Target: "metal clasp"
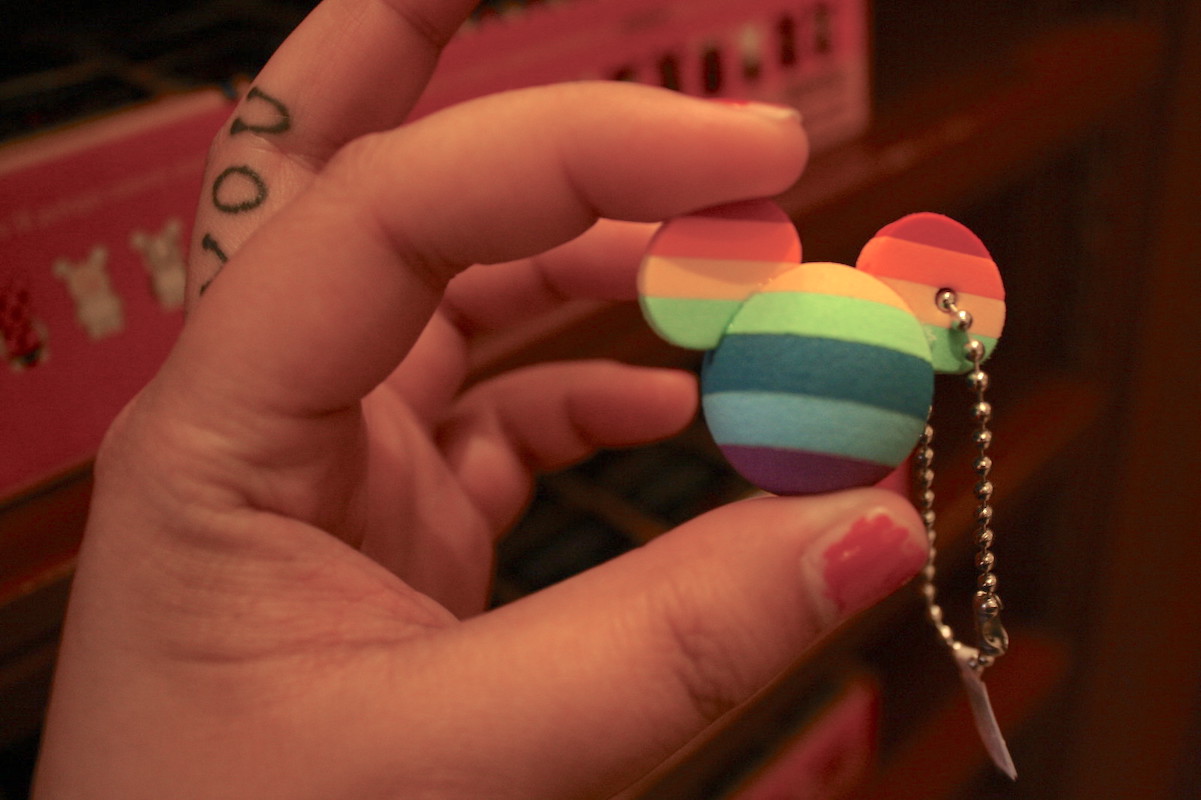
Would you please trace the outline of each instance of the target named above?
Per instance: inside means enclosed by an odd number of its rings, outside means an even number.
[[[980,643],[980,652],[984,655],[994,658],[1004,654],[1008,648],[1009,637],[999,618],[1002,605],[1000,598],[995,594],[981,591],[977,592],[973,600],[973,608],[975,615],[975,625]]]

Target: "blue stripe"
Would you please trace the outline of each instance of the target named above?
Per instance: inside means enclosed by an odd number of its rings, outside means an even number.
[[[706,422],[718,445],[761,446],[838,455],[891,466],[899,464],[913,449],[925,425],[925,409],[920,416],[912,416],[861,404],[819,397],[761,392],[720,392],[703,395],[703,405]]]
[[[844,400],[925,418],[931,402],[933,390],[933,372],[929,362],[894,350],[840,340],[777,334],[728,334],[705,360],[702,381],[702,393],[755,391],[805,395]]]

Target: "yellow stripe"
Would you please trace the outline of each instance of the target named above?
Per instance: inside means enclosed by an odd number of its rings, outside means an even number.
[[[844,265],[828,262],[810,262],[777,276],[764,286],[761,292],[798,292],[856,298],[872,301],[908,311],[908,305],[895,291],[875,277]]]
[[[952,317],[936,306],[934,294],[936,290],[927,284],[893,278],[882,278],[906,303],[921,323],[949,329],[953,321]],[[999,337],[1003,328],[1005,317],[1005,302],[1001,300],[960,292],[957,306],[968,311],[973,315],[972,332],[985,336]]]
[[[706,259],[650,255],[644,261],[639,277],[639,291],[644,296],[651,297],[729,300],[741,300],[748,296],[776,273],[797,266],[797,263]]]

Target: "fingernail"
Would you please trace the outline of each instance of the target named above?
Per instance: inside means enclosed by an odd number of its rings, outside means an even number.
[[[787,122],[800,123],[802,119],[801,112],[794,107],[785,105],[725,98],[717,98],[714,102],[761,116],[774,122]]]
[[[925,564],[927,552],[912,529],[881,509],[864,514],[843,525],[837,525],[813,546],[806,558],[813,570],[821,576],[824,597],[837,617],[842,617],[867,607],[899,589]]]

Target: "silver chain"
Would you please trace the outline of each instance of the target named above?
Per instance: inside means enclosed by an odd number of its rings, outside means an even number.
[[[996,592],[997,578],[993,571],[995,558],[991,548],[994,541],[992,499],[993,485],[990,479],[992,460],[986,453],[992,441],[992,433],[988,426],[993,411],[984,396],[990,379],[981,366],[986,354],[984,345],[969,332],[973,321],[970,312],[957,306],[958,298],[954,291],[945,288],[936,295],[936,305],[954,318],[953,327],[965,334],[964,356],[971,362],[972,368],[967,375],[967,383],[974,396],[972,415],[977,426],[972,435],[977,454],[972,466],[978,477],[974,489],[977,502],[975,526],[977,587],[973,600],[974,619],[979,643],[970,657],[971,666],[978,672],[991,665],[1008,648],[1008,636],[1000,621],[1001,601]],[[923,592],[930,621],[946,644],[955,654],[967,647],[957,640],[952,629],[944,620],[943,610],[937,601],[935,557],[936,542],[933,482],[934,478],[932,441],[934,432],[928,421],[917,447],[915,458],[919,510],[925,524],[929,545],[928,561],[923,571]]]

